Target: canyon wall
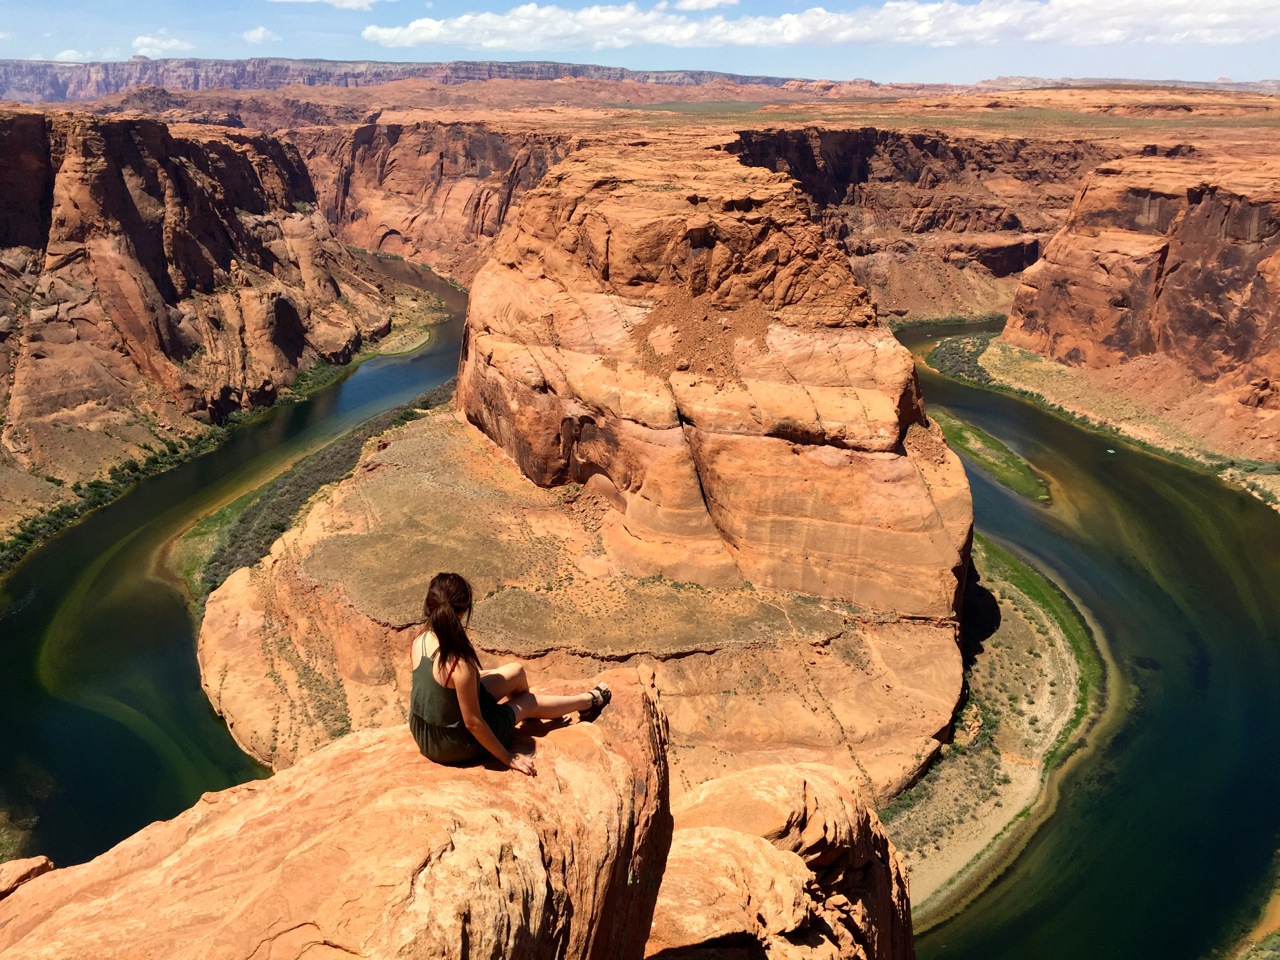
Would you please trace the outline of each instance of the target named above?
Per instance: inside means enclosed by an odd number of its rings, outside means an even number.
[[[846,129],[810,129],[742,131],[740,152],[743,162],[792,175],[812,201],[825,233],[844,249],[860,282],[869,288],[884,312],[912,318],[1007,311],[1020,273],[1039,258],[1042,247],[1064,222],[1078,184],[1093,166],[1118,154],[1114,146],[1080,140],[1041,140],[1017,137],[976,138],[870,128]]]
[[[57,491],[35,489],[41,484],[86,480],[129,457],[144,459],[147,451],[234,411],[270,401],[306,367],[320,360],[343,361],[366,338],[388,330],[392,303],[362,272],[317,211],[310,177],[294,149],[266,136],[207,127],[170,127],[148,119],[109,120],[76,113],[0,112],[0,175],[7,187],[0,221],[0,468],[28,506]]]
[[[700,71],[636,71],[614,67],[546,62],[465,61],[412,63],[255,58],[240,60],[158,59],[136,56],[121,62],[71,63],[22,60],[0,60],[0,101],[47,102],[94,99],[144,84],[176,90],[202,90],[218,88],[249,90],[277,89],[289,85],[356,87],[373,86],[403,79],[418,78],[449,84],[497,79],[539,81],[567,78],[635,82],[673,86],[690,86],[714,83],[748,84],[782,88],[787,79]]]
[[[953,615],[972,519],[967,482],[958,460],[925,419],[911,357],[882,326],[844,259],[809,219],[808,202],[788,178],[741,162],[719,144],[675,139],[580,148],[529,193],[473,284],[457,392],[459,407],[539,484],[583,483],[615,504],[602,533],[611,560],[627,572],[728,587],[745,583],[848,599],[860,605],[920,616]]]
[[[1178,404],[1178,418],[1192,430],[1225,447],[1235,445],[1257,457],[1274,460],[1280,409],[1280,244],[1280,165],[1272,158],[1246,160],[1201,155],[1193,151],[1180,156],[1136,157],[1102,165],[1084,182],[1066,225],[1047,247],[1043,260],[1025,274],[1003,339],[1066,364],[1091,370],[1109,370],[1122,389],[1162,404]]]
[[[288,131],[287,139],[297,146],[315,184],[319,208],[346,241],[369,250],[400,255],[423,262],[463,284],[469,284],[520,197],[572,148],[569,136],[561,134],[500,131],[479,123],[371,123],[354,127],[314,127]]]

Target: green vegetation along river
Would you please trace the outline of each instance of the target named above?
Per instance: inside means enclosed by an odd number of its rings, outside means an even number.
[[[153,820],[173,817],[204,793],[266,774],[239,750],[203,694],[196,661],[194,627],[186,596],[161,563],[166,545],[186,527],[372,416],[404,403],[455,375],[466,296],[427,272],[391,262],[386,269],[440,297],[454,319],[438,327],[429,347],[405,356],[373,358],[303,402],[281,405],[232,430],[218,450],[144,481],[115,503],[95,512],[27,557],[0,585],[0,855],[46,853],[60,867],[87,860]]]
[[[1064,420],[1017,398],[961,384],[920,369],[926,401],[998,439],[1051,481],[1051,503],[1029,501],[970,468],[977,526],[987,537],[1035,562],[1088,608],[1130,690],[1118,731],[1064,775],[1057,810],[993,884],[953,919],[919,937],[920,960],[1037,960],[1153,957],[1194,960],[1220,952],[1245,927],[1270,890],[1280,831],[1280,517],[1251,497],[1212,478]],[[909,327],[898,335],[911,347],[957,331]]]

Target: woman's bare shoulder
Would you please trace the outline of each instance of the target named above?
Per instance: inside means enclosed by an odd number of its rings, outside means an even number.
[[[411,644],[411,667],[416,669],[423,657],[433,657],[438,649],[438,641],[433,632],[429,629],[415,636]]]

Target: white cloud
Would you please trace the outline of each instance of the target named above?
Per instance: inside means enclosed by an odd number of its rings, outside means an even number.
[[[674,5],[677,9],[687,11],[698,11],[711,9],[722,6],[733,6],[737,4],[739,0],[676,0]]]
[[[362,37],[388,47],[436,45],[483,51],[546,51],[617,48],[646,44],[680,47],[785,47],[809,45],[880,44],[939,46],[1033,42],[1084,45],[1125,43],[1232,44],[1264,40],[1280,34],[1280,5],[1271,0],[1218,0],[1210,9],[1203,0],[1030,0],[980,0],[972,4],[952,0],[884,0],[879,7],[863,7],[851,12],[830,12],[818,6],[793,15],[728,17],[718,14],[700,18],[670,11],[665,1],[646,9],[632,2],[575,9],[529,2],[503,13],[479,12],[445,19],[421,18],[401,27],[365,27]],[[676,0],[677,9],[708,9],[718,0]],[[278,2],[308,2],[312,0],[274,0]]]
[[[319,2],[326,3],[338,9],[351,10],[370,10],[378,0],[270,0],[270,2],[285,3],[312,3]]]
[[[264,26],[259,26],[243,33],[242,38],[246,41],[252,44],[261,44],[270,41],[277,41],[282,38],[271,30]]]
[[[64,62],[78,62],[82,63],[91,61],[93,58],[92,53],[79,51],[74,49],[66,49],[54,55],[53,60]]]
[[[150,35],[141,35],[135,38],[132,43],[133,53],[149,57],[164,57],[194,49],[194,45],[187,41],[169,36],[166,30],[162,29]]]

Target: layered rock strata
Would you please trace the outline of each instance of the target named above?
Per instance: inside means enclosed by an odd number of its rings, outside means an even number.
[[[870,128],[848,129],[810,129],[743,131],[740,150],[744,162],[793,175],[813,202],[825,232],[849,254],[855,274],[885,309],[912,319],[939,315],[1007,312],[1020,273],[1037,260],[1044,245],[1065,222],[1075,190],[1091,168],[1118,155],[1115,146],[1078,140],[986,139]]]
[[[1090,176],[1076,198],[1068,223],[1047,247],[1042,261],[1025,274],[1003,339],[1074,367],[1114,371],[1114,384],[1177,410],[1179,422],[1229,448],[1235,443],[1263,458],[1274,458],[1280,414],[1280,258],[1280,166],[1273,158],[1231,159],[1189,153],[1183,156],[1134,158],[1103,165]],[[1177,396],[1166,396],[1160,384],[1175,385]]]
[[[232,411],[270,400],[304,368],[321,359],[344,360],[363,339],[388,330],[391,300],[366,279],[316,209],[311,181],[295,150],[272,138],[205,127],[172,128],[149,120],[109,120],[77,114],[0,111],[0,175],[7,187],[0,223],[0,464],[14,475],[71,482],[91,477],[108,466],[197,427],[191,418],[217,421]]]
[[[906,960],[914,956],[910,904],[903,867],[876,816],[857,793],[849,791],[836,769],[815,765],[767,766],[705,783],[673,805],[675,830],[645,956],[653,960],[694,960],[732,955],[798,959],[837,957],[861,960]]]
[[[522,738],[517,749],[536,749],[537,778],[484,767],[461,769],[434,765],[420,756],[406,728],[352,735],[274,778],[207,795],[172,821],[154,823],[91,862],[29,879],[0,902],[0,954],[32,960],[73,957],[290,958],[323,956],[404,957],[639,958],[643,952],[671,835],[665,760],[665,727],[652,683],[631,670],[609,674],[616,696],[600,719]]]
[[[71,63],[31,61],[0,61],[0,99],[39,102],[94,99],[144,84],[178,90],[202,90],[220,88],[251,90],[274,89],[290,85],[364,87],[410,78],[421,78],[451,84],[498,79],[543,81],[572,78],[617,81],[627,80],[669,86],[727,83],[781,87],[790,82],[784,78],[725,74],[708,71],[634,71],[616,67],[545,62],[460,61],[429,63],[405,63],[262,58],[219,60],[189,58],[158,59],[136,56],[122,62]]]
[[[239,570],[208,598],[199,636],[199,660],[208,696],[244,749],[275,769],[286,768],[348,730],[406,724],[411,640],[421,631],[422,600],[431,576],[440,569],[460,570],[471,580],[478,602],[470,630],[488,665],[516,658],[525,663],[536,686],[544,676],[575,678],[585,688],[610,664],[646,665],[655,672],[671,728],[672,792],[681,793],[708,779],[768,763],[820,762],[834,767],[878,800],[892,795],[917,777],[947,734],[963,679],[953,620],[910,618],[760,589],[708,590],[664,579],[615,576],[598,534],[612,506],[582,490],[538,488],[477,431],[448,414],[430,414],[374,441],[352,476],[326,491],[256,567]]]
[[[864,606],[931,618],[952,616],[973,517],[961,463],[927,424],[910,356],[882,326],[843,257],[810,221],[807,201],[789,178],[741,163],[719,144],[674,140],[581,148],[556,167],[526,199],[473,285],[458,385],[458,406],[539,484],[585,483],[616,506],[602,531],[609,558],[626,572],[730,588],[745,583],[847,599]]]
[[[370,250],[404,256],[428,263],[440,272],[468,285],[520,196],[537,183],[571,147],[566,135],[504,132],[476,124],[423,122],[409,123],[379,123],[348,127],[313,127],[289,131],[289,141],[297,145],[316,186],[320,209],[347,242]]]

